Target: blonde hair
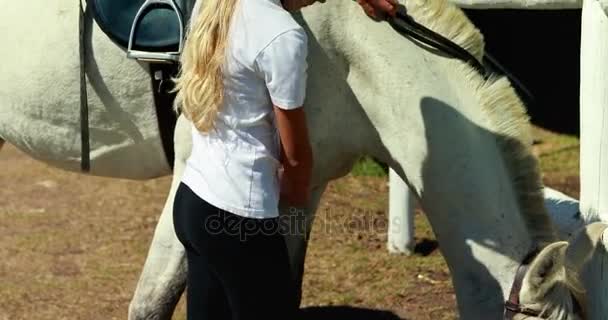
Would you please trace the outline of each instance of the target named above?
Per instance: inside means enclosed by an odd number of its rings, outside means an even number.
[[[224,90],[223,79],[223,69],[225,61],[225,55],[230,24],[238,0],[197,0],[202,2],[197,12],[193,12],[192,22],[188,31],[186,40],[180,60],[181,66],[179,74],[174,80],[176,85],[174,90],[178,92],[175,101],[175,108],[180,110],[200,131],[206,132],[213,128],[215,119],[223,103]]]

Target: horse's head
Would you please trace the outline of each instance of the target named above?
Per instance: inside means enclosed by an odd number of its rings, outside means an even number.
[[[524,318],[527,319],[554,319],[573,320],[584,319],[586,297],[584,288],[579,278],[580,273],[595,251],[602,238],[603,233],[608,226],[602,223],[594,223],[583,228],[568,242],[563,241],[554,243],[544,248],[532,263],[524,278],[520,294],[521,305],[540,314],[539,318]]]

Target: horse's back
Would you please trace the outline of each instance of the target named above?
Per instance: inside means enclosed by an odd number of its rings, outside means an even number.
[[[79,171],[81,152],[80,95],[79,14],[78,1],[60,0],[45,1],[44,7],[40,7],[40,2],[0,0],[4,15],[0,22],[0,41],[7,50],[1,50],[2,71],[0,75],[0,136],[31,156],[67,170]],[[124,50],[109,40],[88,14],[85,20],[87,33],[85,44],[87,55],[88,100],[91,154],[91,173],[95,175],[137,179],[157,177],[171,172],[163,150],[147,67],[127,58]]]

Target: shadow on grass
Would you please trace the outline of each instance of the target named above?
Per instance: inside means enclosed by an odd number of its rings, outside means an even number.
[[[393,313],[388,311],[354,307],[346,306],[323,306],[319,307],[309,307],[301,309],[302,313],[301,320],[405,320]]]
[[[415,254],[423,256],[427,256],[434,252],[438,247],[439,243],[435,240],[432,240],[427,238],[423,238],[420,242],[416,243],[414,250]]]

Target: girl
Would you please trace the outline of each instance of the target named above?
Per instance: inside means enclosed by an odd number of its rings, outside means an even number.
[[[192,150],[174,200],[174,225],[177,237],[186,249],[188,267],[187,316],[189,320],[295,319],[297,310],[296,292],[291,280],[287,252],[282,234],[278,218],[279,194],[290,206],[305,206],[308,200],[313,160],[303,108],[305,94],[307,63],[307,35],[288,12],[311,4],[317,0],[238,0],[203,0],[194,12],[181,61],[182,67],[176,82],[177,97],[176,104],[192,124]],[[377,3],[360,2],[369,16],[374,16],[374,7],[394,9],[384,0],[373,0]]]

